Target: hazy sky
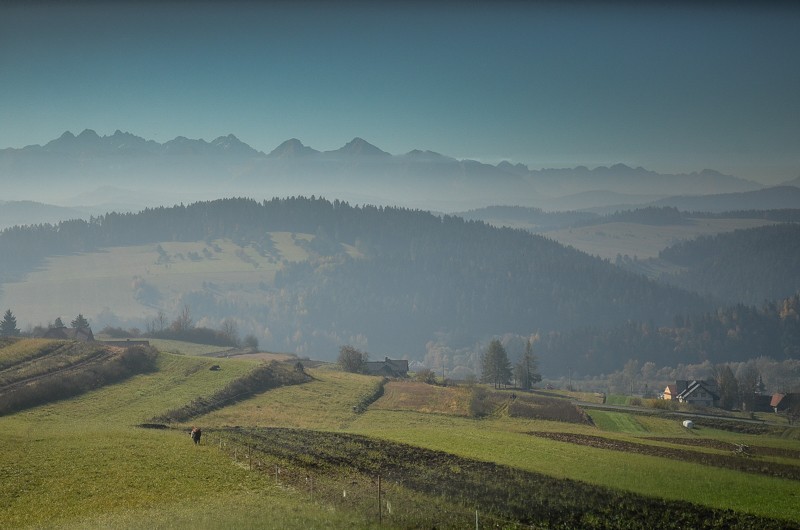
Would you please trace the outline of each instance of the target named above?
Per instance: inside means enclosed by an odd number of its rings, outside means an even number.
[[[336,149],[357,135],[396,155],[417,148],[495,163],[504,159],[527,164],[532,168],[621,163],[674,172],[711,168],[765,182],[779,182],[800,176],[800,10],[781,3],[715,2],[710,3],[674,2],[665,7],[639,7],[637,2],[559,3],[311,2],[108,2],[58,3],[22,2],[0,3],[0,148],[42,144],[71,129],[75,134],[88,127],[105,136],[119,129],[162,142],[179,135],[208,140],[231,133],[265,153],[292,136],[319,150]]]

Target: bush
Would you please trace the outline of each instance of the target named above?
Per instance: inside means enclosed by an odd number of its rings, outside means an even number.
[[[368,354],[348,345],[340,347],[339,355],[337,361],[342,370],[353,373],[360,373],[364,364],[367,360]]]
[[[432,370],[428,369],[423,369],[416,372],[415,377],[415,381],[422,382],[428,384],[437,384],[436,378],[436,374]]]
[[[203,327],[191,327],[193,328],[179,329],[170,328],[151,333],[149,336],[153,338],[175,340],[198,344],[202,344],[226,347],[237,347],[236,340],[223,332]]]
[[[371,391],[363,396],[361,398],[357,405],[353,407],[354,412],[359,413],[365,412],[368,407],[383,396],[385,384],[389,381],[385,376],[377,383],[373,387]]]
[[[470,416],[478,418],[487,416],[491,414],[494,408],[490,399],[490,395],[488,391],[485,387],[478,385],[472,386],[468,409]]]
[[[109,337],[117,339],[120,338],[134,338],[137,336],[131,332],[120,327],[116,327],[106,326],[100,332],[100,334],[109,336]]]
[[[655,409],[660,410],[668,410],[672,411],[678,409],[678,403],[672,400],[656,399],[649,399],[645,401],[645,406]]]

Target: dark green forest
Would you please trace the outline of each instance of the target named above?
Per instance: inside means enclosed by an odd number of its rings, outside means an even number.
[[[214,301],[200,298],[192,310],[195,319],[211,313],[246,311],[260,315],[276,336],[273,344],[282,349],[300,348],[289,336],[302,336],[302,350],[321,358],[334,358],[344,337],[364,336],[373,353],[421,357],[428,341],[444,339],[455,347],[471,346],[499,334],[614,326],[632,320],[650,321],[662,325],[672,322],[676,314],[701,313],[711,308],[702,297],[623,271],[608,263],[525,231],[494,228],[482,222],[398,208],[357,206],[313,197],[265,200],[229,199],[145,210],[135,214],[112,213],[84,221],[11,228],[0,233],[0,270],[6,282],[36,267],[46,256],[91,251],[106,247],[173,241],[196,241],[228,238],[241,245],[271,248],[270,231],[314,234],[308,246],[313,258],[302,263],[285,264],[272,286],[264,287],[265,307],[213,307]],[[342,243],[356,247],[364,257],[355,260],[343,251]]]
[[[688,290],[711,296],[725,304],[737,303],[760,304],[766,300],[776,300],[790,296],[800,291],[800,223],[785,223],[780,224],[701,237],[679,243],[661,251],[659,259],[686,269],[678,274],[662,274],[661,280]]]
[[[608,329],[590,328],[543,334],[535,349],[542,362],[542,370],[558,374],[568,368],[583,374],[605,373],[621,366],[621,359],[635,359],[643,363],[651,361],[660,366],[672,366],[682,363],[701,363],[707,360],[713,364],[745,361],[762,356],[769,357],[777,361],[800,358],[800,295],[795,295],[778,302],[768,302],[759,307],[740,304],[727,308],[694,316],[677,316],[670,326],[657,326],[650,322],[633,321]]]

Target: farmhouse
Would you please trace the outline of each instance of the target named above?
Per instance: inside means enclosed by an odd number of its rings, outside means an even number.
[[[77,340],[83,342],[94,342],[94,337],[90,327],[71,328],[63,327],[54,327],[49,329],[44,333],[43,338],[51,339],[72,340]]]
[[[794,406],[800,408],[800,393],[777,393],[772,396],[770,407],[777,413],[786,411]]]
[[[679,402],[692,404],[697,406],[708,407],[714,406],[719,399],[715,380],[695,380],[691,381],[681,380],[676,381],[677,399]]]
[[[714,405],[719,399],[715,380],[676,380],[675,384],[671,384],[667,386],[661,395],[662,399],[667,400],[676,400],[683,403],[687,403],[699,406],[709,407]]]
[[[409,367],[407,360],[393,360],[385,357],[384,361],[368,361],[363,364],[363,373],[370,375],[380,375],[388,377],[407,377],[407,374]]]

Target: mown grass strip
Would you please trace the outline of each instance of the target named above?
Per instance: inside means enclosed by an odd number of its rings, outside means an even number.
[[[604,449],[655,456],[705,465],[731,469],[739,471],[795,480],[800,480],[800,467],[755,459],[745,456],[711,453],[651,445],[621,440],[614,440],[602,437],[570,433],[540,432],[531,432],[527,434],[561,442],[570,443]]]
[[[610,432],[635,433],[642,433],[647,432],[646,427],[637,421],[635,417],[626,413],[597,410],[592,409],[588,414],[592,419],[595,425],[602,430]]]

